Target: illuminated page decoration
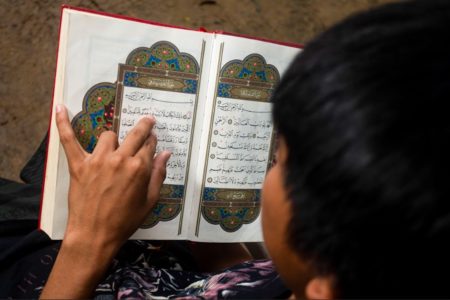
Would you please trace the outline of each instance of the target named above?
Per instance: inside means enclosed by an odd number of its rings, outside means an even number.
[[[248,224],[256,220],[260,211],[260,192],[266,172],[271,162],[272,154],[273,127],[271,119],[271,103],[269,102],[275,86],[280,80],[279,72],[273,65],[267,64],[264,58],[257,54],[250,54],[243,60],[232,60],[225,64],[220,71],[214,104],[208,146],[201,199],[201,213],[206,222],[219,225],[224,231],[234,232],[240,229],[243,224]],[[200,228],[198,220],[196,232],[197,236]]]
[[[92,152],[96,145],[99,137],[101,133],[108,130],[112,130],[114,116],[115,104],[116,84],[104,82],[95,85],[88,90],[83,98],[82,107],[82,111],[75,116],[72,121],[72,126],[74,129],[75,134],[83,148],[90,153]]]
[[[182,211],[185,194],[193,128],[197,103],[199,74],[200,68],[195,58],[188,54],[179,52],[178,48],[170,42],[160,41],[149,48],[143,47],[133,50],[126,60],[126,64],[119,64],[117,84],[101,83],[96,85],[89,89],[84,98],[82,111],[74,118],[72,123],[79,141],[87,151],[92,152],[101,133],[106,130],[113,130],[118,134],[119,144],[123,141],[128,133],[142,116],[149,115],[154,115],[157,119],[154,129],[158,138],[157,153],[163,150],[171,151],[172,155],[167,165],[167,174],[165,182],[161,190],[161,198],[140,228],[151,228],[161,221],[169,221],[175,218]]]
[[[168,221],[176,217],[181,211],[185,196],[186,184],[192,138],[197,102],[200,67],[194,57],[186,53],[180,53],[176,46],[165,41],[154,44],[151,48],[138,48],[131,52],[127,59],[127,64],[119,66],[116,103],[117,109],[117,121],[114,126],[119,138],[119,144],[125,137],[128,132],[142,116],[153,115],[158,120],[154,128],[158,139],[157,153],[163,150],[170,150],[172,154],[167,165],[167,176],[161,191],[161,197],[153,210],[142,226],[142,228],[152,227],[160,221]]]
[[[66,156],[60,143],[55,118],[57,105],[65,105],[72,120],[74,131],[81,145],[89,152],[94,151],[101,133],[108,130],[115,131],[120,144],[139,119],[146,115],[154,115],[157,123],[153,126],[158,139],[157,151],[170,150],[172,155],[167,165],[167,174],[157,203],[141,226],[130,239],[187,240],[206,242],[262,242],[260,203],[262,182],[272,158],[273,127],[270,116],[271,105],[269,101],[274,87],[299,51],[298,45],[236,35],[223,32],[205,32],[79,8],[63,6],[60,26],[56,70],[39,228],[46,232],[51,239],[62,239],[65,233],[68,214],[68,196],[70,184],[70,174]]]

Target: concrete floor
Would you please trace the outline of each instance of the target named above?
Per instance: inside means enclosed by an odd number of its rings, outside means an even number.
[[[370,8],[393,0],[167,0],[163,1],[149,0],[92,0],[88,1],[76,0],[71,1],[53,0],[0,0],[0,177],[19,180],[19,171],[38,146],[48,127],[49,112],[52,95],[56,48],[58,40],[58,32],[60,5],[64,4],[124,15],[192,28],[204,27],[210,30],[221,30],[289,42],[304,43],[328,27],[352,13]]]

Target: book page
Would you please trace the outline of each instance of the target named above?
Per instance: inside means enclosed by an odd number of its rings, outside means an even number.
[[[188,168],[191,150],[195,137],[192,133],[197,121],[201,123],[202,119],[196,119],[196,113],[202,113],[201,106],[196,110],[200,95],[206,87],[201,84],[202,68],[209,63],[212,45],[211,36],[205,33],[154,25],[69,9],[64,9],[68,29],[61,36],[61,42],[66,45],[63,58],[57,62],[64,65],[57,76],[62,85],[54,88],[62,91],[55,98],[53,105],[63,103],[68,109],[76,135],[85,149],[92,151],[100,133],[106,130],[112,130],[115,125],[120,141],[124,138],[127,132],[143,114],[153,114],[156,118],[159,143],[158,150],[168,149],[173,152],[167,177],[163,191],[165,201],[155,209],[143,225],[132,238],[159,239],[186,239],[187,228],[182,227],[186,204],[187,184],[189,175]],[[55,200],[52,238],[59,239],[63,237],[67,215],[67,194],[69,183],[69,176],[64,152],[59,148],[58,155],[55,188]],[[192,65],[184,64],[184,71],[180,71],[178,64],[175,70],[170,63],[167,69],[157,71],[145,62],[141,66],[136,60],[140,57],[131,55],[138,49],[149,49],[161,42],[174,46],[180,55],[175,63],[183,64],[187,56],[191,59]],[[120,94],[120,104],[122,109],[117,110],[116,94]],[[123,76],[130,75],[128,85],[124,85]],[[172,86],[178,83],[191,83],[183,87]],[[53,117],[51,131],[56,131]],[[196,68],[196,72],[190,72],[185,69]],[[133,75],[136,80],[131,85]]]
[[[143,116],[150,115],[154,116],[157,121],[153,128],[158,140],[157,153],[168,149],[172,154],[167,164],[167,176],[161,190],[161,196],[155,207],[140,228],[150,229],[157,226],[159,222],[169,222],[180,215],[178,223],[178,236],[182,233],[183,225],[181,216],[185,207],[188,173],[190,161],[195,121],[197,114],[200,72],[200,66],[194,57],[186,53],[181,53],[175,45],[166,41],[161,41],[154,44],[149,48],[142,47],[135,50],[127,57],[127,64],[119,64],[116,95],[114,129],[118,133],[119,145],[123,142],[129,132]],[[203,59],[205,42],[203,42],[201,59]]]
[[[199,192],[195,224],[190,223],[194,233],[192,238],[201,241],[232,242],[245,241],[262,241],[262,233],[260,223],[261,188],[267,171],[271,164],[274,147],[274,130],[272,122],[270,98],[280,78],[299,49],[260,41],[223,35],[218,35],[215,41],[214,57],[217,57],[214,91],[210,91],[208,101],[212,101],[209,127],[202,138],[207,141],[201,152],[204,156],[201,188]]]

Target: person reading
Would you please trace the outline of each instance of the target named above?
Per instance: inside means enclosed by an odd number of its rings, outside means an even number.
[[[297,298],[308,297],[313,299],[364,297],[449,297],[446,273],[450,266],[448,239],[450,232],[449,172],[450,134],[446,105],[450,95],[450,2],[437,1],[407,1],[389,5],[351,17],[325,32],[309,43],[286,72],[273,96],[273,119],[279,135],[277,162],[269,172],[264,183],[262,217],[264,235],[268,251],[280,275]],[[59,107],[57,119],[61,140],[67,155],[71,173],[69,220],[66,235],[41,298],[89,297],[106,272],[112,259],[157,200],[158,190],[162,183],[169,153],[162,152],[155,156],[155,138],[152,133],[153,117],[143,118],[119,148],[114,133],[103,133],[93,155],[86,154],[77,143],[64,107]],[[98,153],[109,153],[99,159]]]

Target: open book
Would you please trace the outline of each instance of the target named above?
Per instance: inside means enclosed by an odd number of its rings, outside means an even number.
[[[142,116],[152,114],[156,119],[155,131],[158,138],[158,151],[166,149],[172,152],[167,168],[167,177],[162,188],[160,200],[133,238],[146,239],[183,239],[212,242],[241,242],[262,241],[260,222],[260,192],[266,172],[271,164],[274,142],[270,97],[282,74],[299,50],[298,46],[235,36],[224,33],[196,31],[64,6],[62,12],[53,103],[53,108],[61,102],[68,108],[74,130],[81,145],[88,151],[92,151],[101,132],[108,130],[117,131],[119,144]],[[63,239],[67,217],[67,200],[69,181],[67,161],[59,139],[54,118],[52,113],[43,197],[41,210],[40,227],[53,239]]]

